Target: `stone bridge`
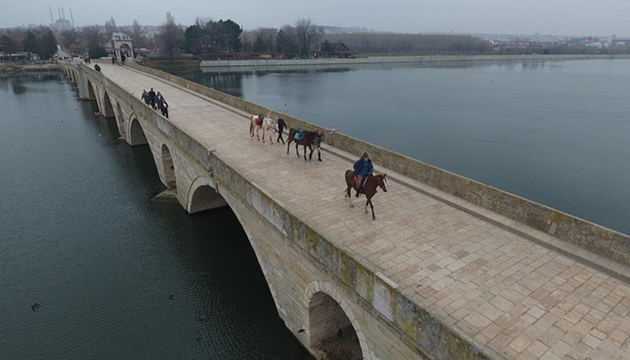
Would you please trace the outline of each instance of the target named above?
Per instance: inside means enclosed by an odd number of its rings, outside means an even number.
[[[163,72],[134,65],[124,67],[101,63],[100,73],[80,61],[62,63],[63,72],[77,87],[81,99],[95,100],[103,117],[115,119],[122,138],[131,146],[149,146],[163,184],[175,193],[180,204],[191,214],[227,204],[237,216],[253,248],[283,322],[296,338],[317,357],[352,359],[510,359],[527,360],[630,359],[630,270],[630,237],[350,137],[210,89]],[[306,162],[281,146],[250,139],[248,130],[251,113],[284,118],[291,127],[312,128],[325,132],[323,162]],[[364,149],[370,150],[378,171],[388,173],[389,190],[374,197],[377,221],[363,211],[363,203],[352,209],[343,195],[343,173]],[[170,103],[169,120],[139,100],[142,89],[160,91]]]

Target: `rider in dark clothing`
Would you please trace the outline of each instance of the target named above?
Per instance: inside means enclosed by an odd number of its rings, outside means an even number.
[[[364,152],[361,158],[355,162],[354,167],[354,175],[357,176],[361,175],[361,179],[355,196],[358,197],[366,181],[369,176],[373,176],[373,171],[374,169],[369,156],[368,152]]]
[[[286,128],[286,124],[284,120],[281,118],[279,118],[278,121],[278,138],[277,142],[281,142],[280,141],[284,144],[285,143],[282,137],[284,128]]]

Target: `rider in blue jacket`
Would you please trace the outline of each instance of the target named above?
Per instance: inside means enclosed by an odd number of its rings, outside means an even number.
[[[361,177],[360,184],[357,190],[356,197],[358,197],[366,181],[369,176],[373,176],[373,171],[374,169],[370,159],[369,158],[369,152],[364,152],[361,158],[355,162],[354,167],[354,175],[356,176],[360,175]]]

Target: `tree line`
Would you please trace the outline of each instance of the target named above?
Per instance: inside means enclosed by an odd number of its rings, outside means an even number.
[[[199,17],[192,26],[184,27],[176,24],[174,18],[169,11],[165,22],[161,27],[157,38],[164,54],[172,58],[182,50],[193,55],[198,58],[219,57],[237,53],[271,53],[295,56],[306,56],[312,51],[318,48],[324,34],[322,30],[309,19],[300,19],[293,25],[285,25],[280,29],[266,28],[244,31],[242,26],[230,19],[215,21]]]
[[[23,29],[10,29],[5,31],[0,37],[0,52],[7,54],[21,53],[25,52],[39,55],[40,59],[51,59],[53,55],[57,52],[57,42],[55,36],[49,28],[45,27],[40,27],[25,30]]]
[[[461,54],[480,54],[492,52],[493,48],[492,44],[485,40],[476,37],[465,35],[418,34],[378,33],[348,33],[346,34],[327,34],[326,39],[332,42],[342,42],[354,51],[369,54],[414,54],[419,55],[438,54],[442,55]]]

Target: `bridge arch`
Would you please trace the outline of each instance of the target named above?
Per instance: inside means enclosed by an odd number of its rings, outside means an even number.
[[[162,166],[162,171],[164,179],[163,179],[165,184],[168,189],[175,189],[177,192],[176,172],[175,171],[173,159],[169,147],[164,143],[161,150]]]
[[[126,132],[126,127],[124,115],[120,102],[116,101],[116,119],[120,134],[123,139],[127,139]]]
[[[131,123],[129,140],[128,141],[130,146],[146,145],[148,142],[146,136],[142,127],[138,119],[134,117]]]
[[[372,360],[365,335],[361,327],[347,302],[340,293],[331,284],[319,281],[313,281],[307,287],[305,293],[305,304],[308,310],[309,324],[309,346],[314,351],[320,351],[330,356],[353,360]]]
[[[108,90],[103,89],[103,100],[101,101],[102,105],[101,114],[106,118],[111,118],[115,116],[115,115],[112,104],[113,104],[112,100],[109,95],[107,91]]]
[[[96,92],[92,83],[89,79],[87,82],[87,88],[88,100],[92,100],[97,101]]]
[[[197,213],[215,208],[221,205],[227,204],[227,202],[216,189],[218,188],[213,181],[208,177],[203,176],[195,179],[192,183],[188,191],[186,206],[186,210],[191,214]]]
[[[250,229],[246,225],[247,223],[238,209],[232,201],[231,194],[227,191],[224,192],[226,196],[221,195],[218,190],[219,186],[217,182],[207,176],[198,176],[192,183],[188,189],[186,205],[186,210],[191,214],[223,206],[228,206],[232,211],[241,225],[253,250],[266,282],[277,310],[279,313],[283,313],[286,317],[286,312],[282,307],[278,299],[277,293],[270,281],[271,276],[263,260],[260,255],[260,251],[257,247],[254,235]],[[233,202],[238,203],[238,201]]]

